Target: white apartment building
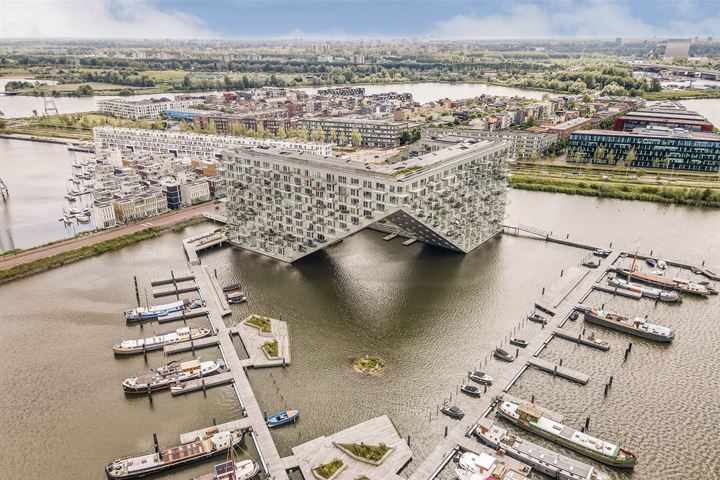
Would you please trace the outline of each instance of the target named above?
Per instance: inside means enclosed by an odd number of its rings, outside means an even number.
[[[164,131],[103,126],[93,128],[94,141],[96,149],[109,148],[115,148],[127,151],[140,152],[169,153],[179,156],[220,157],[223,150],[246,146],[278,148],[291,151],[310,153],[321,156],[332,156],[332,145],[327,143],[308,142],[295,139],[268,139],[222,135],[201,134],[186,132]]]
[[[207,201],[211,199],[209,184],[206,180],[197,180],[195,181],[180,184],[181,201],[183,206],[188,206]]]
[[[114,209],[111,201],[94,201],[92,207],[92,216],[93,222],[96,228],[101,229],[111,228],[116,226],[117,222]]]
[[[325,135],[325,139],[329,139],[333,131],[338,136],[343,133],[349,143],[353,132],[357,131],[361,136],[361,146],[366,147],[392,148],[400,145],[400,137],[403,132],[409,130],[410,126],[407,122],[397,122],[389,120],[376,120],[364,118],[344,117],[307,117],[299,120],[298,125],[311,132],[317,128],[322,129]]]
[[[229,238],[233,244],[283,261],[290,262],[340,240],[382,219],[387,219],[422,242],[460,252],[468,252],[502,231],[505,206],[508,143],[499,141],[466,140],[450,147],[392,164],[366,164],[351,160],[315,156],[274,149],[244,148],[223,152],[221,172],[226,181]]]
[[[510,148],[509,154],[513,158],[530,158],[534,155],[540,156],[544,154],[550,146],[557,142],[559,138],[557,134],[528,132],[519,130],[508,130],[490,131],[465,127],[435,128],[423,128],[421,134],[422,135],[421,142],[430,142],[436,139],[440,139],[444,137],[453,136],[464,138],[472,138],[484,140],[497,140],[509,142]]]
[[[117,117],[135,119],[156,117],[166,110],[185,109],[197,104],[203,103],[204,99],[198,98],[192,98],[171,100],[165,98],[161,99],[152,99],[136,101],[130,101],[119,99],[102,100],[97,102],[98,111],[105,114]]]

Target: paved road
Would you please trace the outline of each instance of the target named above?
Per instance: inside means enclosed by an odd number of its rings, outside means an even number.
[[[0,270],[83,247],[89,246],[125,235],[132,234],[153,227],[160,227],[191,218],[206,212],[213,212],[217,205],[210,202],[150,218],[142,222],[114,228],[86,236],[66,240],[43,247],[36,248],[5,257],[0,257]]]

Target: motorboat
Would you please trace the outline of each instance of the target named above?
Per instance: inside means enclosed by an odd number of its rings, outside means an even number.
[[[546,318],[541,315],[537,313],[533,313],[530,315],[528,315],[527,319],[534,322],[538,323],[547,324],[547,318]]]
[[[468,378],[478,383],[487,385],[491,385],[493,381],[492,377],[486,373],[480,371],[468,372]]]
[[[78,215],[77,218],[78,222],[83,223],[89,223],[90,221],[90,217],[86,215]]]
[[[260,472],[260,466],[251,460],[238,461],[238,462],[229,461],[213,466],[212,480],[248,480],[255,477]]]
[[[245,295],[241,294],[240,295],[234,296],[228,296],[227,300],[229,304],[239,304],[243,303],[247,301],[247,297]]]
[[[511,338],[510,340],[510,344],[523,348],[527,347],[528,343],[526,340],[519,338]]]
[[[235,290],[239,290],[241,288],[240,284],[236,283],[234,283],[223,287],[223,292],[231,292]]]
[[[663,260],[658,260],[657,263],[657,267],[662,270],[665,270],[667,267],[667,263]]]
[[[464,418],[464,412],[458,407],[453,405],[451,406],[447,404],[443,404],[440,409],[442,413],[450,417],[458,420]]]
[[[646,264],[653,268],[656,268],[657,266],[657,261],[654,259],[650,258],[646,258],[645,260]]]
[[[608,257],[612,252],[611,250],[603,249],[596,249],[593,251],[593,255],[601,257]]]
[[[569,319],[573,321],[577,320],[579,317],[579,313],[577,310],[573,310],[569,316]]]
[[[479,387],[472,385],[471,385],[464,384],[460,386],[460,391],[470,396],[477,397],[481,396],[481,391]]]
[[[288,423],[295,422],[299,418],[300,412],[299,410],[289,410],[276,413],[267,417],[266,420],[267,425],[271,428],[280,426]]]
[[[508,362],[512,362],[516,359],[516,355],[513,355],[503,349],[498,347],[493,351],[493,355],[497,358],[504,361]]]
[[[588,268],[595,269],[599,267],[600,263],[592,260],[584,260],[582,263],[582,265]]]

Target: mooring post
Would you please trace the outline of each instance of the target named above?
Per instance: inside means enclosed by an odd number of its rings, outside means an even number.
[[[534,403],[535,397],[534,395],[531,395],[531,403]]]
[[[152,392],[150,385],[148,385],[147,390],[147,392],[150,404],[152,404],[153,403]]]
[[[562,366],[563,362],[563,361],[562,357],[559,361],[559,365]]]
[[[569,232],[566,237],[566,239],[569,239]]]
[[[561,269],[561,272],[560,277],[562,277],[564,273],[564,269]]]
[[[613,381],[613,376],[610,376],[609,379],[608,383],[609,387],[612,387]]]
[[[604,397],[607,397],[609,385],[607,384],[605,384],[604,389]]]
[[[559,366],[555,365],[554,364],[553,376],[556,376],[557,374],[557,367]]]
[[[542,290],[542,295],[546,294],[545,293],[545,287],[543,287]]]
[[[604,310],[605,306],[604,302],[601,307],[602,310]]]
[[[147,355],[146,346],[143,342],[143,349],[142,347],[143,355],[146,362],[147,360]]]
[[[585,328],[583,328],[582,331],[582,335],[585,335]]]
[[[612,248],[612,242],[610,242],[609,247],[610,248]]]
[[[444,428],[444,437],[447,437],[448,433],[448,428],[447,424]]]
[[[588,431],[589,429],[590,420],[590,416],[587,416],[585,422],[585,430]]]
[[[216,417],[212,417],[213,426],[216,426],[217,425],[216,421]]]
[[[153,442],[155,453],[157,453],[162,461],[162,456],[161,452],[159,448],[159,444],[157,438],[157,434],[155,433],[153,433]]]
[[[214,272],[214,274],[216,279],[218,278],[217,275],[217,270],[215,267]]]
[[[631,342],[630,341],[627,348],[629,352],[630,351],[632,350],[633,343]]]
[[[487,384],[484,384],[484,389],[483,393],[487,393]]]
[[[406,441],[409,448],[410,446],[410,435],[407,435],[407,439]]]
[[[650,251],[650,256],[654,255],[653,254],[653,250]]]

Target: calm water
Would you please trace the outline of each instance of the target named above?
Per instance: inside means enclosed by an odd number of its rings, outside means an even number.
[[[91,224],[79,224],[75,222],[67,226],[58,220],[63,215],[63,208],[67,208],[68,203],[64,198],[71,173],[71,163],[76,159],[89,158],[88,154],[69,152],[65,145],[44,143],[7,139],[0,139],[0,175],[7,187],[11,196],[4,202],[0,201],[0,252],[16,248],[26,248],[72,236],[81,231],[91,229]],[[82,208],[82,201],[76,201],[73,205]]]
[[[473,97],[483,94],[510,96],[521,96],[540,99],[545,92],[482,84],[466,83],[449,84],[443,83],[411,83],[407,84],[371,85],[364,86],[369,94],[395,91],[412,93],[415,101],[424,102],[446,98],[456,99]],[[42,97],[20,96],[8,96],[0,95],[0,111],[4,112],[6,118],[28,117],[33,115],[33,110],[37,110],[39,115],[44,114],[44,101]],[[60,97],[55,99],[60,114],[94,111],[98,100],[113,98],[120,98],[115,96],[76,97]],[[137,100],[155,97],[165,97],[172,98],[180,93],[162,93],[164,94],[136,95],[122,98],[129,100]],[[197,92],[198,95],[217,94],[222,92]],[[318,89],[306,88],[304,90],[313,92]],[[4,91],[4,83],[0,83],[1,91]]]
[[[409,435],[416,458],[422,458],[435,444],[451,420],[434,417],[436,405],[452,393],[467,371],[479,364],[491,348],[520,321],[542,289],[557,279],[560,269],[577,264],[585,252],[534,240],[510,237],[497,238],[465,257],[418,244],[404,248],[399,240],[383,242],[380,233],[365,231],[291,266],[239,250],[222,249],[203,257],[203,264],[216,269],[222,282],[240,281],[249,293],[250,304],[238,307],[228,322],[238,322],[251,312],[281,317],[289,322],[294,364],[285,369],[250,371],[250,378],[262,408],[271,411],[287,406],[301,408],[304,417],[298,424],[272,433],[283,455],[289,454],[292,446],[381,414],[389,414],[404,436]],[[152,406],[145,398],[126,399],[118,383],[124,378],[164,362],[162,355],[115,360],[109,346],[120,339],[150,334],[154,327],[126,327],[119,311],[134,302],[132,275],[138,275],[143,284],[171,269],[185,269],[180,239],[209,227],[199,226],[0,287],[0,347],[6,372],[0,377],[0,451],[0,478],[39,478],[52,469],[61,478],[102,478],[102,466],[114,456],[150,449],[152,432],[157,432],[165,446],[174,442],[180,433],[237,417],[239,410],[230,386],[177,398],[159,392]],[[718,296],[708,300],[687,299],[680,307],[599,297],[590,299],[631,314],[649,313],[652,319],[677,329],[677,341],[665,348],[635,338],[631,358],[623,364],[620,352],[629,339],[618,334],[601,332],[613,344],[610,353],[590,351],[556,339],[542,355],[589,373],[593,380],[583,388],[533,371],[524,375],[513,392],[519,395],[536,395],[537,401],[566,414],[569,423],[579,425],[587,414],[592,415],[591,432],[620,442],[642,455],[632,479],[712,479],[719,466],[716,453],[720,447],[712,420],[720,414],[720,383],[715,364],[720,348],[712,335],[717,326]],[[529,224],[572,234],[571,238],[655,251],[670,257],[720,266],[720,216],[709,210],[512,190],[508,222]],[[350,357],[365,353],[383,356],[389,366],[380,377],[365,377],[351,372]],[[602,396],[602,385],[609,375],[615,375],[615,386],[606,400]],[[172,476],[185,479],[210,469],[210,463]],[[202,358],[215,358],[217,351],[205,350]],[[27,302],[32,294],[42,301]],[[43,455],[34,454],[42,444]]]

